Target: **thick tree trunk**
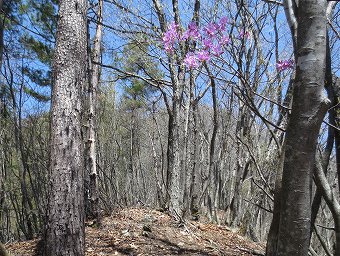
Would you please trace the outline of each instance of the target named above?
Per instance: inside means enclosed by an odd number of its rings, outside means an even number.
[[[84,175],[83,152],[83,142],[81,132],[81,115],[82,111],[81,94],[86,87],[87,77],[87,21],[86,17],[87,7],[87,0],[60,0],[60,4],[56,46],[53,69],[53,83],[51,124],[50,187],[49,198],[43,255],[66,256],[84,256]]]
[[[297,34],[297,56],[296,76],[293,95],[293,101],[291,117],[287,128],[285,154],[282,182],[281,213],[277,252],[277,256],[308,256],[311,217],[311,192],[312,172],[314,167],[316,147],[319,130],[324,116],[327,110],[328,103],[323,91],[325,72],[326,38],[326,2],[322,0],[317,1],[313,0],[304,0],[299,2],[299,8],[297,16],[298,29]]]

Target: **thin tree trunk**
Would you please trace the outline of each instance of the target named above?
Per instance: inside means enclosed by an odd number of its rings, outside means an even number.
[[[274,194],[274,199],[273,216],[269,231],[268,233],[266,249],[266,256],[276,256],[278,239],[279,230],[280,218],[281,201],[282,181],[283,166],[284,158],[284,145],[282,148],[281,154],[279,157],[279,164],[277,169],[276,176]]]
[[[165,196],[165,208],[168,209],[170,208],[170,191],[172,175],[171,171],[172,169],[174,159],[173,158],[173,117],[172,112],[167,111],[169,116],[168,125],[168,132],[167,151],[167,164],[166,173],[165,178],[166,176],[165,191],[166,195]]]
[[[193,162],[187,180],[187,184],[189,187],[189,194],[188,196],[190,201],[189,210],[190,208],[190,213],[193,219],[198,219],[198,213],[199,205],[198,207],[197,182],[197,176],[198,170],[197,166],[198,166],[197,160],[199,152],[197,140],[198,140],[198,108],[197,103],[195,100],[192,105],[193,119]]]
[[[323,166],[322,159],[317,159],[314,171],[315,177],[315,181],[318,187],[322,192],[322,195],[326,202],[332,214],[334,222],[335,228],[335,239],[336,237],[335,246],[335,251],[334,255],[336,256],[340,256],[340,205],[338,201],[336,196],[333,192],[331,187],[329,184],[325,175],[325,170],[323,170]]]
[[[329,122],[330,124],[335,126],[335,106],[334,102],[336,102],[337,98],[334,94],[334,89],[335,83],[333,86],[331,67],[331,59],[329,41],[328,34],[327,36],[326,60],[325,86],[328,97],[331,101],[333,107],[328,110]],[[334,144],[334,136],[335,132],[333,127],[329,126],[328,128],[328,132],[326,145],[324,151],[322,155],[322,170],[324,170],[326,176],[328,167]],[[321,188],[317,187],[312,203],[311,227],[310,233],[312,234],[313,229],[321,203],[322,196],[322,192]],[[340,155],[336,154],[337,159]],[[340,152],[335,151],[339,154]]]
[[[172,154],[173,154],[172,158],[173,160],[172,165],[170,170],[171,174],[170,191],[170,203],[169,207],[170,211],[174,213],[177,217],[181,217],[182,213],[182,205],[180,196],[181,194],[180,188],[181,166],[181,157],[180,146],[179,142],[181,133],[180,128],[181,112],[180,114],[181,108],[180,96],[181,94],[177,84],[177,86],[173,85],[174,89],[173,106],[172,114],[173,113],[172,131],[173,135]]]
[[[96,118],[97,96],[97,92],[99,84],[100,72],[100,67],[101,53],[102,29],[103,0],[99,0],[98,4],[97,19],[97,24],[96,33],[94,39],[91,59],[92,67],[90,75],[91,75],[88,94],[89,100],[89,108],[88,119],[89,125],[87,145],[87,162],[88,166],[87,167],[90,174],[90,183],[89,188],[90,196],[90,203],[89,216],[94,219],[99,223],[99,211],[98,206],[99,200],[97,179],[98,181],[98,175],[96,163],[96,156],[97,152],[96,147]]]
[[[0,0],[0,14],[3,15],[2,19],[0,21],[0,71],[2,67],[3,54],[4,44],[3,34],[4,36],[4,28],[6,13],[4,13],[3,4],[4,1],[2,0]]]
[[[217,215],[216,203],[218,200],[216,196],[218,189],[218,171],[216,165],[216,157],[215,157],[217,133],[219,128],[218,115],[218,107],[216,87],[215,80],[210,70],[207,65],[205,67],[208,73],[210,80],[212,93],[213,109],[213,129],[209,147],[209,168],[208,172],[209,182],[209,192],[211,192],[206,195],[211,198],[210,199],[211,202],[209,212],[210,212],[210,216],[213,221],[218,222]]]

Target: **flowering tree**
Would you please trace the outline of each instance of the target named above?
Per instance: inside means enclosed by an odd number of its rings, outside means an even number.
[[[163,39],[164,48],[167,53],[170,54],[174,53],[175,49],[182,43],[187,43],[191,46],[185,56],[183,62],[188,69],[192,69],[197,68],[205,62],[209,61],[211,57],[217,57],[221,56],[224,52],[224,48],[227,47],[230,40],[226,30],[228,21],[227,17],[222,17],[217,23],[213,22],[209,23],[200,31],[199,27],[193,22],[189,23],[187,30],[182,33],[180,32],[179,25],[173,22],[169,25],[167,30],[164,34]]]
[[[244,196],[239,193],[249,178],[258,189],[262,195],[260,204],[271,205],[273,169],[276,169],[277,152],[281,149],[281,140],[285,127],[285,122],[276,119],[281,112],[287,115],[289,106],[289,97],[284,101],[282,97],[288,85],[284,79],[290,74],[289,70],[294,68],[296,62],[289,59],[292,50],[287,42],[283,45],[280,40],[282,24],[277,21],[277,8],[273,5],[257,1],[262,8],[260,13],[251,9],[254,2],[236,3],[229,10],[227,4],[213,15],[200,14],[201,10],[196,4],[191,17],[178,6],[178,1],[166,3],[154,0],[152,5],[158,20],[147,20],[131,8],[132,17],[130,23],[126,22],[117,26],[117,30],[125,27],[124,36],[128,37],[135,33],[142,33],[137,29],[150,25],[150,29],[145,31],[150,41],[149,53],[157,62],[166,76],[157,80],[146,74],[123,74],[153,83],[164,100],[163,105],[168,114],[167,148],[164,171],[165,175],[164,184],[169,209],[181,215],[188,205],[185,193],[190,194],[188,187],[192,180],[197,180],[199,205],[215,204],[215,209],[227,209],[230,213],[228,223],[232,223],[236,226],[245,219],[248,203],[243,202]],[[200,126],[199,108],[204,109],[206,127]],[[229,124],[225,126],[228,115],[232,116]],[[202,152],[202,160],[197,157],[197,151]],[[228,147],[233,147],[232,152],[229,157]],[[206,91],[206,98],[198,103]],[[203,144],[193,146],[198,141]],[[261,149],[260,145],[269,145]],[[262,26],[268,26],[265,31]],[[269,30],[274,36],[269,35]]]
[[[170,23],[162,39],[165,52],[169,54],[173,54],[182,42],[188,42],[191,46],[184,59],[183,62],[188,69],[192,69],[200,67],[204,62],[208,62],[213,57],[220,57],[225,51],[223,50],[228,46],[231,39],[227,30],[228,18],[223,16],[217,23],[213,22],[208,23],[201,31],[194,21],[189,24],[187,30],[181,33],[179,25],[174,22]],[[275,68],[280,72],[294,67],[294,62],[291,58],[287,60],[279,60]],[[237,39],[250,39],[250,32],[242,28],[238,34]]]
[[[238,29],[238,33],[234,35],[228,30],[228,25],[233,26],[232,24],[228,24],[228,21],[227,17],[222,17],[216,22],[211,22],[201,28],[194,22],[190,22],[186,30],[182,31],[180,25],[175,22],[170,23],[163,35],[162,40],[165,51],[169,57],[180,53],[182,44],[189,46],[185,50],[183,57],[179,56],[185,66],[187,71],[191,73],[197,70],[199,75],[199,71],[203,66],[207,69],[214,97],[213,101],[214,105],[214,110],[216,107],[216,94],[214,77],[209,68],[210,62],[219,59],[223,61],[225,54],[229,53],[228,48],[235,47],[238,45],[244,46],[245,42],[251,40],[251,32],[242,26]],[[276,65],[276,69],[279,73],[294,67],[294,61],[290,59],[286,60],[279,60]],[[211,143],[211,147],[214,147],[217,128],[213,135]],[[215,110],[214,121],[214,125],[218,126],[217,115],[217,110]],[[237,72],[231,63],[230,67],[233,72]],[[213,185],[217,181],[210,181],[209,184]],[[211,166],[213,169],[213,163],[211,162]],[[210,156],[211,161],[214,157]],[[214,62],[210,64],[214,66]],[[215,151],[210,150],[211,153]]]

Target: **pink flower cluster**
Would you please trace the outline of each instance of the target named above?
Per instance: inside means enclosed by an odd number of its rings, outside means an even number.
[[[295,67],[294,66],[294,61],[291,59],[287,60],[282,60],[278,61],[278,63],[276,65],[276,69],[279,71],[283,71],[287,69]]]
[[[174,22],[173,22],[168,26],[168,30],[165,33],[163,37],[163,41],[166,52],[170,53],[174,50],[174,46],[176,42],[176,40],[178,40],[179,35],[178,28],[179,30],[179,25],[178,25]]]
[[[183,41],[191,41],[196,42],[196,49],[193,49],[189,52],[187,54],[184,60],[186,67],[190,69],[199,67],[201,63],[209,61],[212,55],[216,57],[221,56],[224,52],[223,47],[227,46],[231,40],[226,33],[226,29],[228,20],[227,17],[223,17],[217,22],[212,22],[208,24],[200,31],[196,23],[192,22],[189,24],[187,29],[184,33],[180,34],[179,26],[173,22],[169,26],[163,37],[163,42],[165,50],[169,54],[173,52],[177,44]]]
[[[191,22],[188,26],[188,28],[184,33],[181,38],[182,41],[187,40],[191,38],[194,40],[196,40],[200,39],[201,36],[198,28],[196,24],[197,23]]]

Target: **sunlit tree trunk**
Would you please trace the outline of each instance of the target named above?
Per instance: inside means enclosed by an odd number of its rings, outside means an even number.
[[[316,147],[320,126],[327,109],[328,101],[324,94],[323,90],[325,75],[326,37],[326,2],[322,0],[315,1],[307,0],[299,1],[299,6],[296,17],[297,21],[296,68],[296,75],[293,94],[293,98],[292,111],[287,129],[286,136],[285,154],[282,179],[281,212],[277,251],[276,255],[281,256],[307,256],[309,247],[310,226],[311,220],[312,172],[314,167]]]
[[[96,147],[96,119],[97,97],[97,92],[99,84],[100,74],[100,67],[99,63],[101,59],[102,26],[103,1],[99,0],[98,5],[97,18],[98,16],[96,32],[94,39],[91,59],[92,63],[91,70],[91,76],[89,85],[88,96],[89,105],[88,116],[87,152],[87,169],[90,175],[89,194],[90,202],[89,213],[89,217],[90,217],[99,221],[98,208],[99,199],[98,194],[98,181],[98,176],[96,162],[96,156],[97,152]]]
[[[44,237],[43,255],[66,256],[79,256],[84,255],[84,175],[83,152],[83,142],[81,132],[81,115],[82,111],[81,92],[86,88],[87,76],[87,20],[86,16],[87,8],[87,1],[81,0],[60,0],[60,4],[56,47],[53,68],[53,85],[51,119],[50,162],[50,189],[47,216],[47,220]]]

